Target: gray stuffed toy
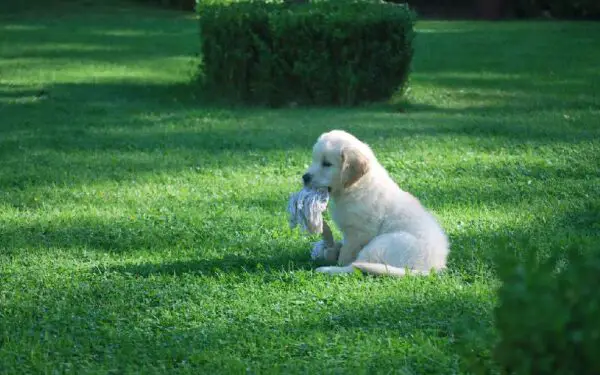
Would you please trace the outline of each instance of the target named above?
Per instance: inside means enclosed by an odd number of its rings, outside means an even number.
[[[321,258],[327,259],[333,261],[337,260],[337,254],[339,250],[335,243],[332,232],[329,226],[323,219],[323,212],[326,210],[329,199],[329,195],[327,189],[318,189],[318,190],[303,188],[302,190],[291,195],[288,204],[289,222],[292,229],[299,225],[305,232],[312,233],[320,233],[323,240],[315,243],[310,256],[313,260]]]

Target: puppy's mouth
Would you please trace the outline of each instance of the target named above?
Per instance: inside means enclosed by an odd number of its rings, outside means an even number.
[[[324,185],[312,183],[313,182],[308,182],[310,183],[304,183],[304,187],[312,189],[318,189],[316,190],[324,189],[326,188],[328,192],[329,193],[333,192],[331,186]]]

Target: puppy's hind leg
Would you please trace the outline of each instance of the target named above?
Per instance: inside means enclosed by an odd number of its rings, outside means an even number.
[[[380,235],[372,239],[362,250],[353,264],[359,268],[365,268],[365,273],[367,268],[378,268],[376,267],[368,267],[364,264],[379,264],[385,267],[399,268],[403,272],[392,272],[396,274],[403,273],[405,268],[413,270],[429,270],[427,250],[423,248],[417,238],[410,234],[405,232],[393,232]]]
[[[408,233],[402,232],[396,232],[381,235],[375,238],[361,250],[356,260],[344,267],[320,267],[315,271],[330,274],[344,274],[351,273],[358,270],[368,274],[379,275],[387,275],[397,277],[402,277],[408,275],[428,275],[431,268],[439,269],[443,267],[436,267],[437,263],[432,263],[427,249],[421,247],[419,242],[415,237]]]

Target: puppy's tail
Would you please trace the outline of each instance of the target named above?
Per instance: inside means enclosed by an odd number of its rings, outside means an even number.
[[[395,277],[403,277],[407,275],[429,275],[428,271],[409,270],[384,264],[363,262],[355,262],[350,265],[343,267],[320,267],[317,271],[330,274],[345,274],[354,272],[357,269],[368,274],[379,275],[383,275]]]

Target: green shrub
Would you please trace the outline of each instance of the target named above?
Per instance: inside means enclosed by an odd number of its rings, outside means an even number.
[[[545,260],[540,260],[541,253],[534,250],[525,262],[519,261],[514,257],[503,263],[499,269],[503,284],[499,291],[499,304],[496,310],[496,322],[499,338],[494,356],[506,374],[551,374],[555,375],[568,374],[600,374],[600,294],[598,290],[598,282],[600,275],[600,251],[580,251],[587,246],[577,246],[578,249],[567,251],[565,256],[551,255]],[[594,249],[594,244],[587,248]]]
[[[363,102],[385,100],[405,88],[413,53],[412,47],[414,16],[407,6],[367,1],[324,1],[301,4],[253,2],[237,2],[229,4],[200,3],[199,8],[204,82],[206,89],[228,98],[276,106],[288,103],[313,104],[353,105]]]

